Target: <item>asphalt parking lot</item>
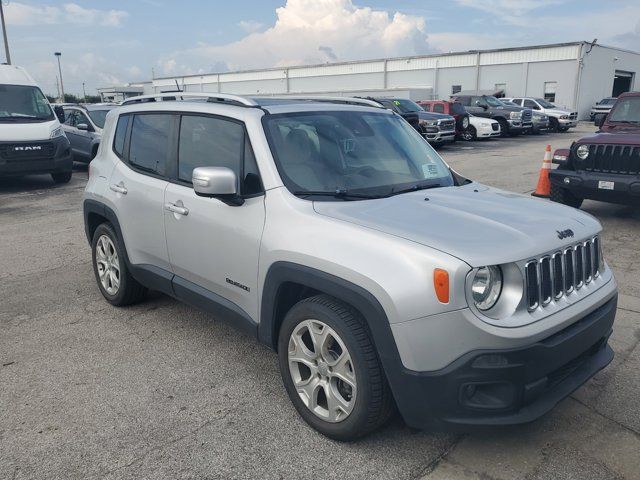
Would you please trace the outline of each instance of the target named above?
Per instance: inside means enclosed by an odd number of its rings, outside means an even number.
[[[640,211],[635,208],[586,201],[583,208],[604,223],[604,254],[616,274],[620,291],[619,308],[611,343],[617,354],[612,364],[541,420],[527,426],[463,434],[411,431],[397,418],[380,431],[356,443],[338,443],[318,435],[298,417],[282,386],[275,354],[208,315],[161,295],[153,295],[143,304],[119,310],[104,302],[95,284],[82,220],[81,197],[87,174],[86,167],[78,167],[70,184],[56,187],[47,175],[14,180],[0,179],[0,478],[110,478],[254,478],[277,479],[367,478],[386,479],[640,479],[640,414],[638,396],[640,388]],[[559,148],[595,129],[585,123],[569,133],[501,139],[444,146],[439,152],[459,173],[484,183],[526,194],[534,189],[546,144]]]

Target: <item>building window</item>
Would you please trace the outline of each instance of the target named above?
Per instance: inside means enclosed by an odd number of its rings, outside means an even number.
[[[496,96],[499,97],[504,97],[506,94],[506,83],[497,83],[495,84],[494,85],[494,91],[496,92]]]
[[[462,86],[460,85],[452,85],[452,95],[455,94],[460,93],[458,92],[462,91]]]
[[[554,82],[545,82],[544,85],[544,99],[549,102],[555,102],[556,98],[556,96],[557,82],[553,81]]]

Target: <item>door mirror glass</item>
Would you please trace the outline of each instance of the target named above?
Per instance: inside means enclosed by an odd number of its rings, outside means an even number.
[[[81,123],[76,126],[77,129],[85,131],[89,131],[89,125],[85,123]]]
[[[200,196],[219,198],[229,204],[240,205],[243,203],[243,199],[237,195],[237,185],[238,183],[237,176],[233,170],[227,167],[198,167],[193,170],[192,177],[193,188],[196,194]]]
[[[65,123],[65,113],[63,107],[59,105],[55,105],[57,106],[54,106],[54,112],[60,123]]]

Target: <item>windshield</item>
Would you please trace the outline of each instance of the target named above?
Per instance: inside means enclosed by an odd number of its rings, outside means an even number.
[[[104,110],[89,110],[88,113],[91,119],[96,126],[102,129],[104,126],[106,116],[110,109],[106,109]]]
[[[491,96],[483,96],[484,100],[486,101],[489,106],[496,107],[504,106],[504,104],[499,100],[495,97]]]
[[[0,85],[0,121],[48,121],[54,119],[53,112],[47,100],[38,87],[33,86],[11,85]]]
[[[405,189],[414,189],[453,185],[454,181],[446,164],[414,128],[400,117],[386,113],[374,113],[355,111],[322,111],[271,115],[263,117],[268,139],[281,176],[288,189],[298,195],[327,194],[326,200],[336,199],[333,195],[340,192],[378,197],[396,194]]]
[[[634,123],[640,123],[640,97],[628,97],[619,99],[612,111],[609,115],[607,122]]]
[[[414,102],[410,100],[406,99],[388,99],[387,102],[392,103],[402,113],[409,113],[418,111],[422,111],[424,110],[421,106]]]
[[[536,102],[544,108],[557,108],[555,104],[548,102],[545,100],[541,98],[535,98]]]

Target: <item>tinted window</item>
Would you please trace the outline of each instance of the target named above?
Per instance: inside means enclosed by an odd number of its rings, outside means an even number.
[[[130,116],[126,115],[124,116],[120,116],[117,123],[113,147],[118,156],[123,157],[126,134]]]
[[[433,112],[440,113],[444,113],[444,105],[442,104],[435,104],[433,107]]]
[[[244,129],[241,124],[213,117],[193,116],[182,116],[179,143],[178,176],[181,181],[191,182],[193,168],[207,166],[226,167],[230,168],[240,177],[240,169],[244,146]]]
[[[457,102],[454,102],[450,104],[450,114],[453,114],[458,115],[466,113],[464,107],[461,103]]]
[[[100,128],[104,128],[105,118],[106,120],[106,115],[108,114],[109,110],[92,110],[88,112],[88,113],[95,125]]]
[[[149,172],[164,175],[169,151],[169,138],[173,122],[173,116],[165,114],[134,115],[129,152],[129,163],[136,167]]]
[[[431,106],[432,105],[424,103],[426,104],[420,104],[425,111],[431,111]]]
[[[540,110],[539,106],[533,101],[528,99],[524,101],[524,107],[538,110],[539,108]]]

